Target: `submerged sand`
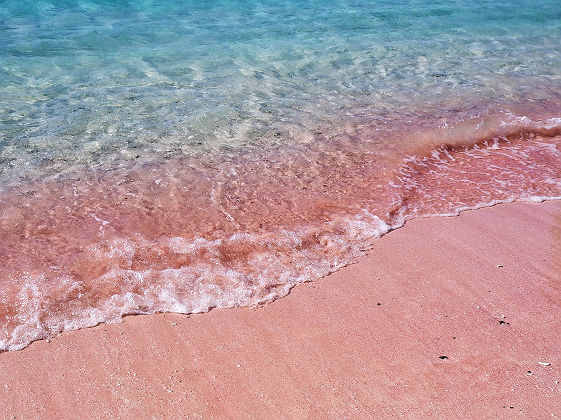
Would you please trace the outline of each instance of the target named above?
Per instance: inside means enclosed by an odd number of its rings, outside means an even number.
[[[418,219],[376,241],[368,257],[321,280],[295,287],[289,296],[257,309],[216,310],[192,317],[170,314],[128,317],[121,323],[65,333],[51,340],[35,342],[23,351],[0,353],[0,418],[342,418],[387,417],[510,418],[514,417],[549,418],[561,415],[561,201],[536,204],[516,203],[462,213],[461,217]]]

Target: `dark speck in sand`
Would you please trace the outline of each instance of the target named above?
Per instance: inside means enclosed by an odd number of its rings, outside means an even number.
[[[448,359],[448,357],[446,356],[439,356],[439,359],[446,360],[444,359]]]
[[[503,325],[502,324],[510,325],[509,323],[503,320],[499,320],[499,324]]]

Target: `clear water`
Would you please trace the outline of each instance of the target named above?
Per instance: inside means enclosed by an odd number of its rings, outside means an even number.
[[[497,103],[508,106],[524,101],[557,98],[561,71],[561,6],[558,1],[462,1],[458,2],[394,1],[161,1],[157,2],[65,1],[0,1],[0,170],[5,183],[17,177],[59,173],[76,164],[99,165],[145,157],[191,152],[195,149],[279,144],[308,141],[317,132],[339,132],[341,119],[352,125],[363,119],[379,124],[398,114],[440,113],[442,107],[463,109]]]
[[[59,1],[55,2],[2,0],[0,4],[0,248],[0,302],[0,347],[5,350],[22,348],[32,341],[64,330],[117,321],[126,313],[201,312],[213,307],[257,304],[281,297],[297,282],[313,280],[357,259],[375,238],[409,219],[519,199],[541,199],[561,197],[561,4],[557,1],[393,1],[182,1]]]

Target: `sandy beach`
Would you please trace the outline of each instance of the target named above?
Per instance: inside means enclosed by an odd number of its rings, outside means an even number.
[[[561,415],[561,0],[522,1],[400,2],[337,0],[108,1],[86,0],[61,2],[0,0],[0,419],[266,419],[551,419]]]
[[[560,202],[516,203],[462,213],[459,217],[418,219],[376,241],[367,257],[321,280],[295,287],[289,296],[262,307],[221,310],[190,316],[170,314],[126,317],[123,323],[64,333],[50,340],[34,342],[22,351],[0,353],[0,418],[365,418],[372,417],[437,418],[557,418],[561,414],[561,208]]]

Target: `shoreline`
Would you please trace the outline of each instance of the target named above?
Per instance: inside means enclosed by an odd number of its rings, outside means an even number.
[[[488,138],[489,126],[479,133],[475,126],[450,128],[441,145],[425,155],[383,159],[392,142],[378,149],[378,142],[359,141],[354,149],[352,137],[340,139],[279,153],[267,149],[263,160],[246,157],[241,152],[234,158],[216,157],[200,165],[178,156],[154,166],[134,165],[106,173],[95,169],[74,180],[33,182],[1,194],[0,252],[5,261],[0,271],[3,322],[0,351],[21,349],[36,339],[49,338],[60,331],[87,327],[118,320],[125,314],[174,312],[185,313],[207,312],[210,308],[259,305],[285,295],[294,284],[319,278],[353,261],[369,248],[373,239],[408,220],[429,215],[456,213],[461,210],[524,197],[528,200],[561,196],[560,120],[554,119],[542,121],[511,117],[511,123],[491,124],[495,134],[503,133],[508,137]],[[473,146],[454,148],[446,139],[465,138],[468,131],[481,140]],[[540,138],[539,132],[555,136]]]
[[[47,341],[37,341],[21,351],[0,353],[1,415],[6,418],[69,417],[208,417],[387,417],[392,416],[503,417],[516,415],[538,417],[561,416],[561,333],[561,294],[561,200],[536,203],[515,202],[461,213],[458,217],[418,218],[374,241],[372,249],[357,262],[314,282],[297,285],[287,296],[259,308],[216,309],[198,316],[171,314],[126,317],[122,322],[63,333]]]

